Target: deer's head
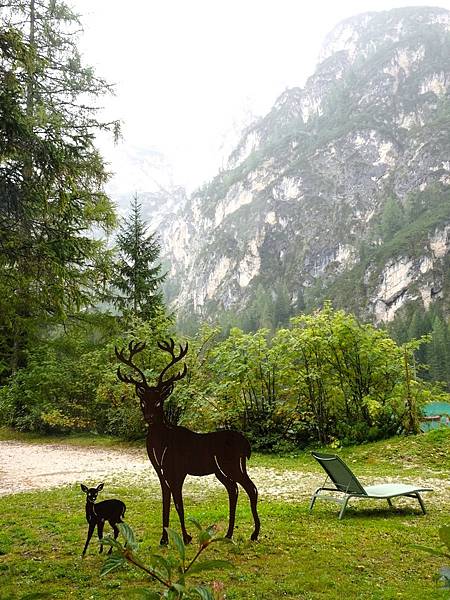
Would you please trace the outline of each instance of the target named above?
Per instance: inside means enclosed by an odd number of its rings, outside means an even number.
[[[99,492],[103,489],[104,485],[105,484],[101,483],[95,488],[89,488],[85,485],[80,483],[82,491],[87,495],[87,501],[93,504],[94,504],[97,498]]]
[[[139,378],[135,376],[123,374],[119,366],[117,370],[117,376],[122,382],[135,385],[136,394],[139,398],[142,412],[147,423],[151,424],[163,421],[164,415],[163,406],[164,400],[169,397],[173,390],[174,383],[184,377],[187,372],[187,367],[185,363],[181,372],[164,379],[165,375],[170,368],[185,357],[188,349],[188,343],[186,342],[185,346],[179,345],[179,354],[175,353],[175,341],[170,337],[169,341],[157,342],[160,349],[170,354],[171,358],[170,362],[161,372],[158,378],[156,385],[152,386],[148,384],[145,376],[142,370],[134,364],[133,357],[144,349],[146,345],[145,342],[135,342],[131,341],[128,346],[129,356],[125,357],[125,349],[119,350],[115,347],[115,353],[118,360],[132,369],[138,374]]]

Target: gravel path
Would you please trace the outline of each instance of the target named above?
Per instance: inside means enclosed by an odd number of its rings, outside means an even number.
[[[159,483],[146,455],[145,449],[127,450],[102,449],[50,444],[31,444],[12,441],[0,441],[0,496],[32,490],[47,489],[78,482],[97,483],[104,481],[113,485],[126,483],[142,485],[153,495],[160,497]],[[265,496],[290,501],[297,501],[310,496],[313,490],[323,482],[324,478],[318,467],[316,472],[308,473],[259,467],[252,467],[250,461],[248,470],[259,491],[261,497]],[[206,490],[223,489],[213,475],[205,477],[188,477],[184,487],[185,495],[200,496]],[[450,482],[432,476],[425,479],[421,478],[420,483],[433,488],[435,492],[426,496],[435,504],[450,499]],[[367,484],[373,482],[368,478],[363,478]],[[408,478],[402,477],[401,481],[408,482]]]
[[[139,450],[124,450],[104,449],[48,444],[31,444],[12,441],[0,441],[0,496],[20,492],[41,489],[45,489],[78,482],[96,483],[102,481],[117,484],[126,482],[143,485],[156,495],[160,495],[159,481],[147,457],[145,449]],[[253,468],[249,463],[249,474],[261,492],[269,495],[290,498],[311,494],[311,490],[323,479],[320,474],[300,473],[289,473],[258,467]],[[213,490],[223,488],[212,474],[206,477],[187,477],[184,489],[186,494],[200,494],[206,488]]]
[[[40,489],[48,489],[64,484],[86,481],[92,481],[117,475],[124,475],[130,470],[135,474],[143,473],[149,466],[149,462],[144,452],[130,450],[125,452],[115,450],[78,447],[55,444],[30,444],[12,441],[0,441],[0,495]]]

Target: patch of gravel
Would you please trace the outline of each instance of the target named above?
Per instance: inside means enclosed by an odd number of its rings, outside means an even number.
[[[82,482],[94,484],[104,481],[112,487],[116,485],[136,484],[143,487],[151,496],[160,497],[159,481],[147,457],[145,449],[127,450],[104,449],[48,444],[33,444],[11,441],[0,441],[0,496],[33,490],[48,489],[60,486]],[[276,498],[288,502],[303,500],[310,497],[313,491],[323,483],[324,478],[318,467],[317,472],[306,472],[281,470],[259,467],[251,467],[251,460],[248,467],[249,474],[258,488],[260,497]],[[401,482],[419,484],[433,489],[434,493],[426,495],[426,501],[437,505],[448,502],[450,498],[450,481],[432,477],[418,479],[402,476],[400,472],[398,478],[389,477],[383,478],[383,482]],[[207,491],[212,492],[224,489],[213,475],[204,477],[187,477],[183,492],[186,497],[200,498]],[[362,478],[365,484],[379,483],[381,478]]]
[[[0,495],[12,494],[25,491],[54,488],[66,484],[72,484],[78,482],[92,482],[114,475],[126,475],[130,470],[136,474],[149,470],[149,462],[145,452],[129,450],[125,452],[113,450],[67,446],[54,444],[31,444],[12,441],[0,441]],[[157,485],[157,478],[155,473],[154,480]]]

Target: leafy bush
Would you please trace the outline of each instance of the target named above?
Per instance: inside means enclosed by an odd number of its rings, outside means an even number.
[[[167,557],[160,554],[152,554],[150,566],[146,566],[137,554],[138,546],[133,530],[125,523],[118,524],[120,532],[125,542],[124,544],[110,537],[103,538],[102,543],[110,545],[115,551],[106,560],[101,571],[101,575],[105,575],[116,569],[129,563],[147,574],[154,582],[158,582],[163,589],[160,593],[152,590],[136,590],[148,600],[158,600],[162,598],[173,600],[187,600],[199,597],[203,600],[221,600],[225,598],[222,585],[218,582],[214,582],[213,589],[203,585],[191,585],[186,580],[191,575],[220,568],[227,568],[231,566],[229,562],[221,560],[198,561],[201,554],[214,542],[231,542],[228,538],[218,537],[214,526],[203,529],[196,520],[190,519],[198,530],[198,548],[192,559],[187,558],[186,550],[182,537],[175,531],[166,527],[171,543],[178,554]]]
[[[274,333],[265,328],[249,334],[233,327],[225,339],[220,339],[220,329],[206,326],[190,341],[187,358],[188,375],[176,384],[173,394],[165,401],[166,417],[172,424],[180,423],[198,431],[221,429],[238,429],[247,436],[255,449],[278,452],[319,442],[349,444],[385,438],[399,432],[417,431],[420,406],[436,392],[436,386],[418,379],[413,359],[424,338],[400,346],[384,331],[358,321],[353,315],[335,310],[327,303],[320,312],[291,319],[289,327],[279,329]],[[167,363],[168,356],[157,348],[156,340],[168,338],[170,322],[162,319],[155,322],[134,321],[125,333],[120,332],[112,317],[108,328],[94,322],[87,327],[77,324],[57,332],[29,352],[27,367],[19,371],[0,392],[0,418],[2,423],[19,429],[46,432],[66,432],[76,430],[90,430],[135,439],[145,435],[145,425],[133,386],[120,382],[117,377],[118,362],[114,352],[115,346],[123,348],[132,340],[147,341],[147,346],[135,359],[149,381],[153,382]]]
[[[369,325],[359,323],[354,316],[334,309],[328,304],[312,315],[303,315],[293,318],[289,328],[280,329],[273,335],[266,328],[250,334],[233,327],[226,339],[211,345],[201,360],[193,363],[189,385],[193,402],[187,402],[187,415],[194,425],[206,422],[208,428],[237,428],[247,435],[255,448],[262,450],[275,450],[318,442],[326,444],[337,440],[345,444],[385,438],[402,431],[417,431],[420,406],[427,396],[425,383],[412,376],[413,353],[424,340],[414,341],[400,347],[385,332]]]
[[[146,322],[136,319],[128,332],[121,334],[119,328],[120,323],[115,318],[102,315],[91,315],[88,321],[68,325],[66,329],[46,332],[46,339],[33,347],[28,354],[27,367],[20,370],[0,392],[0,418],[2,423],[24,431],[38,431],[44,433],[62,433],[80,430],[85,430],[111,434],[132,439],[143,436],[145,429],[140,409],[132,387],[119,382],[116,373],[118,364],[114,351],[115,346],[122,347],[135,337],[139,339],[159,339],[165,336],[169,321],[164,319]],[[142,360],[150,377],[159,370],[162,359],[156,345],[145,350]]]

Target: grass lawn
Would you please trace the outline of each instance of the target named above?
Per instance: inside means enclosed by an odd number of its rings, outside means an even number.
[[[208,549],[203,557],[226,559],[233,563],[234,569],[199,575],[206,583],[216,579],[224,582],[228,600],[323,599],[428,599],[449,598],[449,593],[440,589],[433,576],[445,562],[411,547],[412,543],[438,546],[438,527],[449,522],[450,498],[424,493],[428,514],[420,515],[417,502],[404,503],[395,511],[388,510],[386,502],[352,502],[343,521],[337,521],[338,505],[317,501],[313,514],[309,515],[307,502],[289,503],[261,498],[259,507],[262,525],[260,542],[249,542],[252,521],[245,494],[240,494],[234,545],[219,544]],[[53,490],[0,497],[0,600],[37,598],[36,593],[47,592],[49,598],[104,599],[114,597],[124,599],[133,597],[131,590],[147,585],[143,574],[129,568],[100,577],[99,572],[104,561],[93,538],[84,561],[80,557],[87,530],[84,514],[84,497],[76,485]],[[387,476],[447,479],[450,469],[450,431],[439,431],[416,437],[395,439],[338,451],[358,475]],[[122,487],[118,485],[102,498],[117,496],[127,503],[126,522],[132,526],[140,542],[140,555],[144,561],[154,552],[169,552],[159,548],[161,503],[145,490],[135,487]],[[227,519],[227,499],[225,493],[208,492],[204,499],[185,497],[186,513],[206,525],[217,522],[225,532]],[[250,465],[302,471],[318,469],[307,453],[280,458],[260,456],[252,457]],[[171,525],[178,530],[177,516],[172,512]],[[160,589],[154,584],[148,584],[153,589]]]

